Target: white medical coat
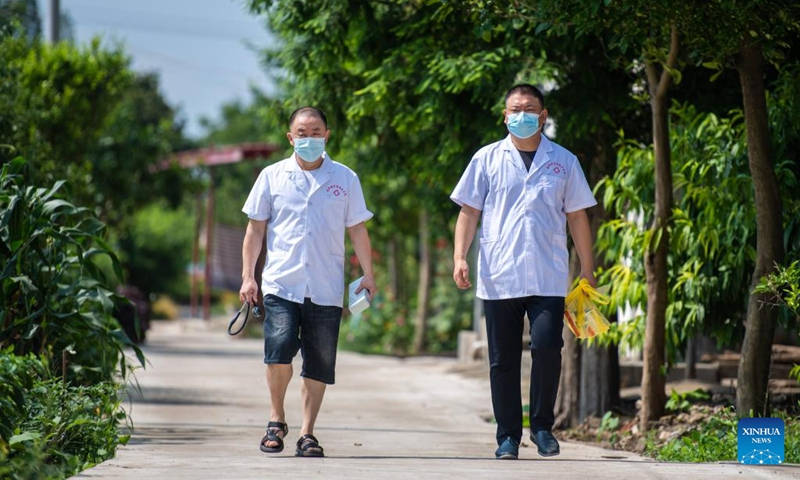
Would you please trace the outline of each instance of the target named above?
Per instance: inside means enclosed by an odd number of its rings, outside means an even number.
[[[596,205],[596,201],[575,155],[543,136],[529,172],[509,136],[505,139],[481,148],[473,157],[451,195],[451,199],[461,206],[466,205],[482,211],[480,231],[478,237],[480,244],[477,273],[477,297],[488,300],[494,300],[532,296],[565,296],[568,288],[568,257],[566,227],[566,214]]]
[[[262,291],[264,295],[272,294],[292,302],[303,303],[307,290],[314,304],[343,307],[344,283],[345,230],[371,218],[373,214],[367,209],[359,179],[354,171],[323,154],[323,161],[311,185],[293,156],[269,166],[262,170],[253,187],[242,210],[249,218],[267,222],[266,248],[267,257],[262,276]]]

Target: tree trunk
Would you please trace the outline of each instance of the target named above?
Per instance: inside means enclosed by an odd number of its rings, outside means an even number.
[[[757,228],[757,257],[751,285],[756,286],[761,277],[775,270],[775,265],[784,259],[781,197],[770,153],[770,136],[765,91],[763,80],[764,70],[764,59],[760,45],[753,43],[743,44],[735,60],[741,83],[747,134],[749,167],[754,188]],[[772,341],[774,337],[777,309],[769,306],[768,295],[751,293],[748,304],[745,336],[742,347],[737,382],[737,412],[740,417],[755,415],[767,416],[767,400]]]
[[[432,273],[431,242],[429,212],[424,208],[420,211],[419,226],[419,277],[417,297],[417,308],[415,320],[414,349],[417,354],[426,351],[426,343],[427,321],[429,310]]]
[[[688,339],[685,354],[685,362],[684,379],[690,380],[697,378],[696,368],[697,356],[696,336],[693,336]]]
[[[612,410],[619,400],[619,390],[618,381],[614,382],[613,370],[614,366],[613,355],[616,351],[616,347],[605,347],[595,344],[593,345],[583,345],[581,356],[580,399],[579,409],[580,421],[584,420],[588,417],[600,417],[606,412]]]
[[[642,381],[642,409],[640,413],[640,431],[647,431],[649,421],[658,419],[663,414],[666,400],[665,387],[665,343],[666,311],[668,303],[668,290],[667,259],[669,239],[669,230],[672,202],[672,184],[668,116],[669,103],[668,90],[671,83],[671,75],[666,67],[658,75],[655,63],[648,63],[646,67],[651,101],[655,166],[655,217],[650,230],[651,239],[645,250],[645,267],[647,287],[647,304]],[[677,59],[678,42],[676,29],[673,25],[667,66],[673,68]]]
[[[671,202],[671,180],[667,118],[667,98],[653,97],[651,102],[653,113],[655,153],[656,159],[656,214],[651,230],[652,240],[645,252],[645,265],[647,288],[647,299],[642,388],[641,431],[647,431],[647,421],[657,420],[663,413],[666,400],[664,366],[666,311],[668,301],[667,266],[668,226]]]

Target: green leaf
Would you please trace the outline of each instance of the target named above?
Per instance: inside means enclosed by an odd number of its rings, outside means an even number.
[[[36,287],[28,276],[18,276],[16,277],[10,277],[10,280],[15,283],[19,284],[23,294],[29,295],[38,292],[38,288]]]
[[[17,444],[41,438],[41,433],[28,431],[23,433],[12,436],[9,441],[9,445],[13,446]]]
[[[64,180],[57,180],[52,188],[43,195],[42,198],[43,201],[46,201],[53,197],[60,189],[67,182]]]
[[[544,22],[537,24],[535,31],[533,32],[537,35],[538,35],[547,30],[551,27],[550,23]]]
[[[105,228],[105,224],[97,219],[93,217],[88,218],[84,219],[75,227],[83,232],[94,235],[101,233]]]
[[[57,210],[61,208],[68,209],[66,213],[70,213],[75,211],[75,208],[73,204],[65,200],[59,199],[54,199],[46,202],[43,207],[43,213],[47,215],[52,215]]]

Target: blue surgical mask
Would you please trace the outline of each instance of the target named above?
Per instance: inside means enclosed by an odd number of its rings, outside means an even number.
[[[325,147],[325,137],[303,137],[303,138],[294,138],[294,150],[298,157],[304,162],[311,163],[315,162],[323,154]]]
[[[526,139],[534,135],[539,129],[539,118],[541,114],[534,114],[526,112],[521,112],[517,113],[509,113],[508,116],[507,128],[510,133],[516,137],[522,139]]]

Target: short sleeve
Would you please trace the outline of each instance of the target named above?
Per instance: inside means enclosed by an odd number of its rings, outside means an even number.
[[[269,219],[271,215],[271,210],[269,176],[266,169],[262,170],[253,186],[243,207],[242,210],[250,219],[261,221],[265,221]]]
[[[564,212],[570,213],[595,206],[597,202],[587,181],[577,158],[574,158],[573,167],[567,180],[566,192],[564,206]]]
[[[345,226],[348,228],[368,220],[373,217],[373,213],[367,209],[365,200],[359,178],[354,173],[350,184],[345,220]]]
[[[482,211],[488,190],[488,182],[479,155],[471,160],[452,193],[450,197],[454,202],[460,206],[466,205]]]

